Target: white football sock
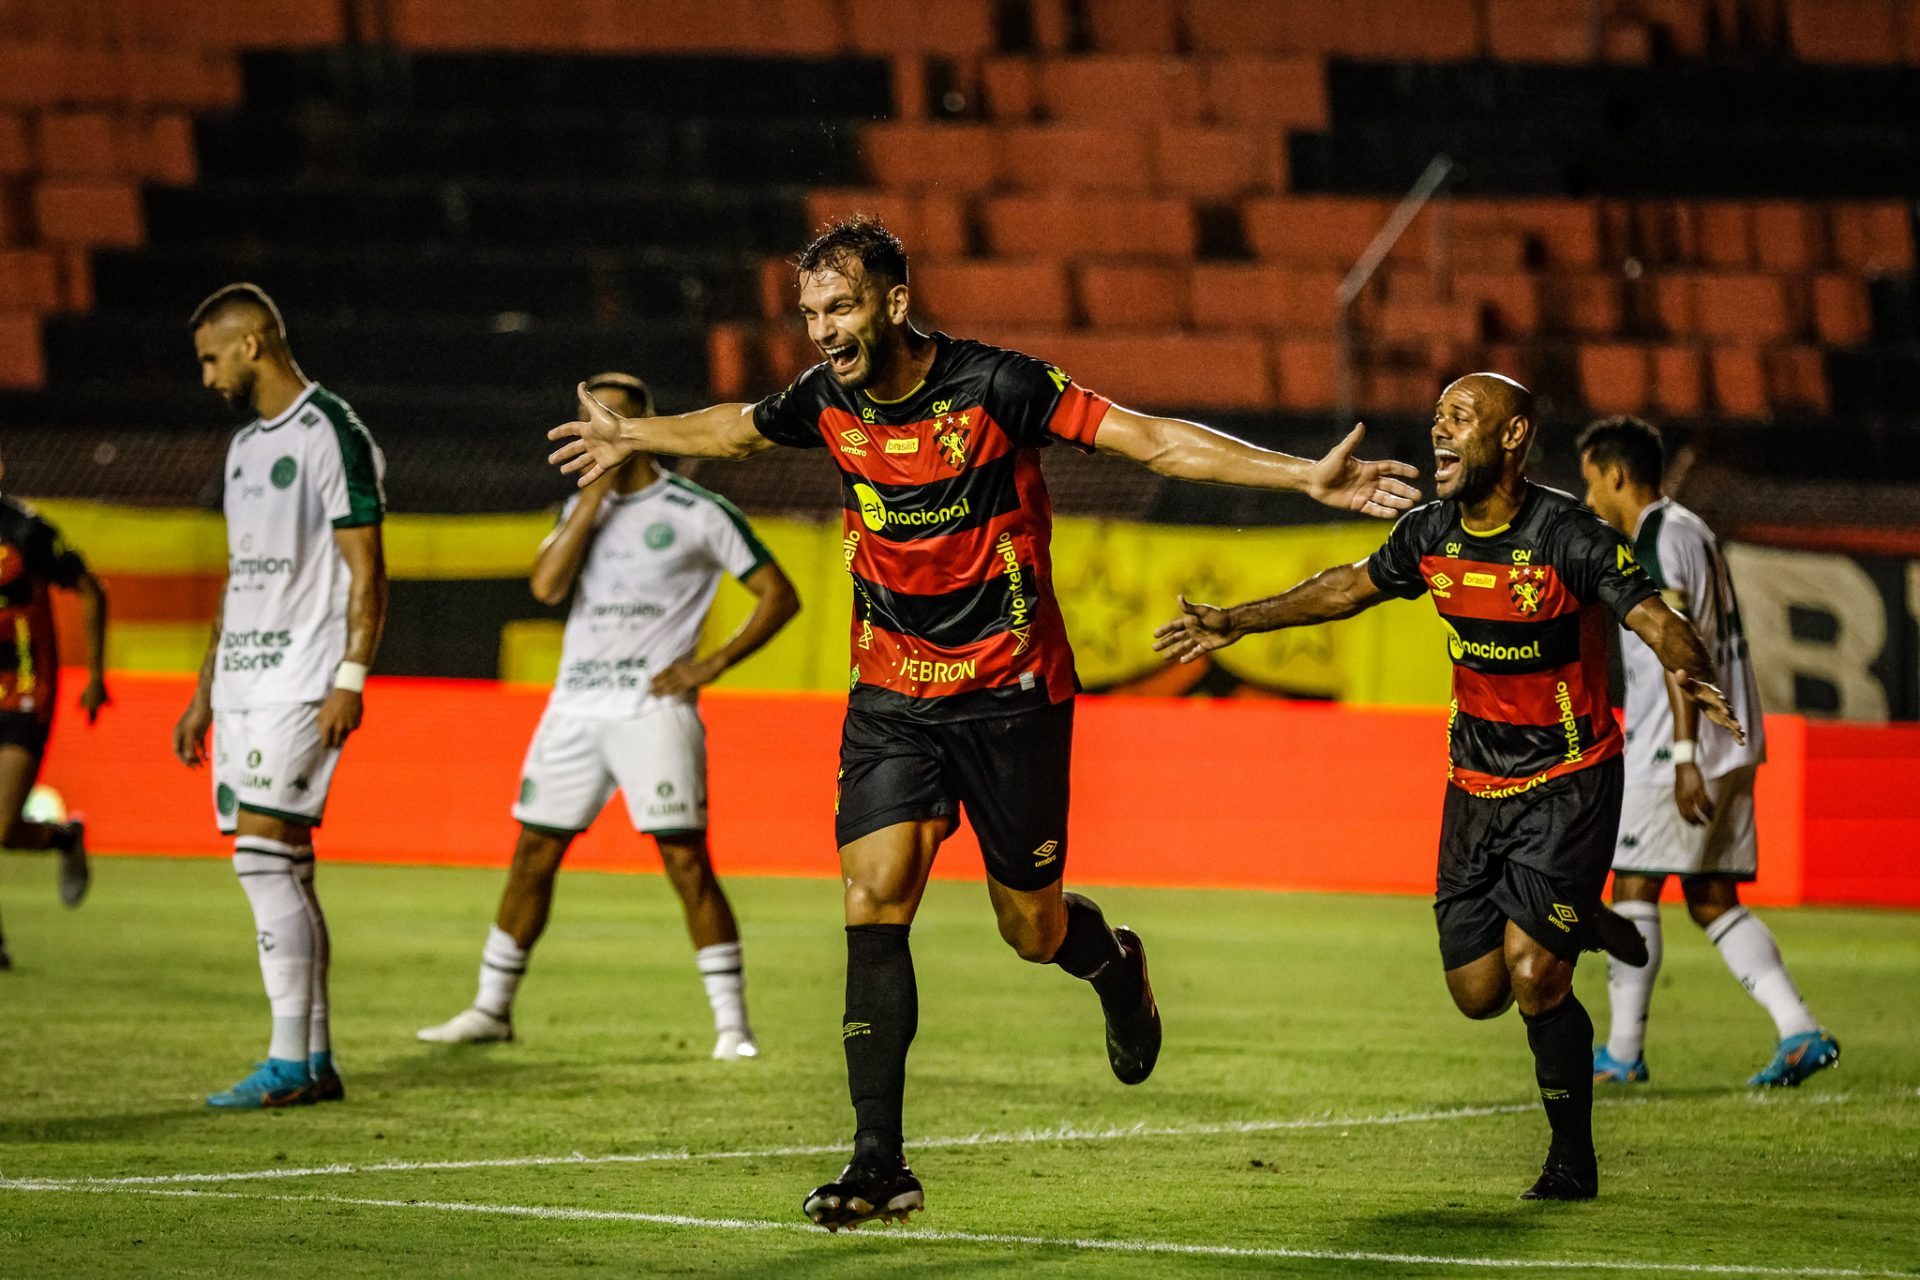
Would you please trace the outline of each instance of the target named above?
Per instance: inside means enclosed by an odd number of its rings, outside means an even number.
[[[521,948],[514,938],[496,925],[491,927],[484,946],[479,974],[479,984],[474,1007],[499,1019],[510,1020],[513,1002],[527,966],[530,950]]]
[[[1649,956],[1646,965],[1636,968],[1610,958],[1608,988],[1611,1017],[1611,1025],[1606,1047],[1609,1055],[1622,1063],[1633,1063],[1643,1055],[1646,1024],[1656,978],[1662,963],[1663,947],[1660,911],[1657,902],[1629,901],[1615,902],[1613,911],[1632,922],[1646,943]]]
[[[1780,1039],[1816,1030],[1818,1026],[1787,970],[1775,939],[1766,925],[1741,905],[1725,913],[1707,928],[1707,934],[1734,975],[1773,1018]]]
[[[288,843],[244,835],[236,839],[233,867],[251,905],[256,927],[260,967],[273,1018],[269,1058],[306,1064],[312,1000],[314,941],[311,917],[295,873],[299,852]]]
[[[309,1018],[308,1055],[331,1053],[329,984],[330,966],[330,932],[315,887],[316,865],[311,844],[296,850],[306,860],[295,864],[295,875],[303,894],[313,929],[314,947],[312,978],[312,1000]]]
[[[716,1032],[734,1030],[751,1037],[744,997],[744,975],[741,945],[737,941],[707,946],[696,951],[696,962],[714,1015]]]

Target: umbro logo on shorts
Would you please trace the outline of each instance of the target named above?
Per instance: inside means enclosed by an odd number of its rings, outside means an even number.
[[[862,1035],[871,1035],[871,1023],[859,1021],[849,1021],[843,1024],[843,1041]]]
[[[1570,926],[1579,923],[1579,917],[1574,909],[1564,904],[1554,903],[1552,907],[1552,914],[1550,922],[1564,932],[1570,932]]]
[[[1059,840],[1048,840],[1033,851],[1034,867],[1042,867],[1048,865],[1057,859]]]

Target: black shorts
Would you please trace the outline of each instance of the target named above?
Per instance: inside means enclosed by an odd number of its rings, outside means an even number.
[[[1540,944],[1568,962],[1597,944],[1591,933],[1611,864],[1622,804],[1624,767],[1617,757],[1508,798],[1482,799],[1449,785],[1444,805],[1435,906],[1443,963],[1450,970],[1501,948],[1509,919]]]
[[[24,747],[36,755],[43,754],[48,741],[51,726],[29,712],[5,711],[0,713],[0,745],[14,745]]]
[[[836,811],[836,839],[841,847],[892,824],[941,818],[956,822],[961,808],[977,834],[988,874],[998,883],[1019,891],[1037,890],[1060,880],[1066,860],[1073,703],[1071,699],[1039,710],[998,717],[932,724],[849,709],[843,729]]]

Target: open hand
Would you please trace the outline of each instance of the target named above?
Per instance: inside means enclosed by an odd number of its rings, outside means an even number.
[[[1209,652],[1231,645],[1246,633],[1232,628],[1228,611],[1212,605],[1190,602],[1183,595],[1178,597],[1182,614],[1155,630],[1153,648],[1166,660],[1189,662]]]
[[[566,442],[549,455],[549,462],[560,467],[564,474],[576,475],[578,484],[583,489],[635,453],[635,447],[623,438],[622,428],[624,420],[595,398],[583,382],[577,387],[580,420],[557,426],[548,432],[549,440]]]
[[[1722,691],[1709,682],[1684,677],[1680,682],[1682,690],[1710,721],[1732,734],[1737,743],[1744,745],[1746,741],[1746,733],[1731,709]]]
[[[1405,481],[1419,478],[1416,467],[1396,461],[1361,461],[1352,456],[1365,435],[1365,425],[1357,423],[1351,433],[1311,467],[1307,495],[1326,505],[1379,518],[1392,518],[1414,506],[1421,496],[1418,489]]]

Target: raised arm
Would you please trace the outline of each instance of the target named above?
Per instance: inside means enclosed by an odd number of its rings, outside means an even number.
[[[1179,597],[1182,614],[1155,630],[1154,649],[1166,659],[1186,662],[1232,644],[1247,634],[1322,623],[1351,617],[1389,597],[1374,584],[1365,561],[1329,567],[1289,590],[1278,595],[1227,608],[1195,603]]]
[[[1657,596],[1650,596],[1628,611],[1624,624],[1652,649],[1666,670],[1671,673],[1681,694],[1712,722],[1733,734],[1737,742],[1744,743],[1747,736],[1715,682],[1716,676],[1710,655],[1692,625]]]
[[[704,686],[767,644],[799,611],[800,600],[790,581],[777,564],[769,561],[747,575],[741,582],[756,598],[753,611],[737,630],[711,654],[701,659],[690,655],[657,674],[651,682],[650,691],[657,696],[668,696]]]
[[[678,415],[626,419],[606,408],[582,383],[578,386],[579,420],[555,427],[547,434],[550,440],[564,442],[548,458],[566,474],[575,475],[583,488],[638,451],[684,457],[741,459],[772,447],[772,443],[755,427],[752,404],[730,403]]]
[[[603,479],[587,487],[559,523],[540,544],[530,576],[531,593],[541,604],[558,605],[564,601],[576,582],[594,540],[597,513],[610,487],[611,481]]]
[[[1144,415],[1116,406],[1107,409],[1094,440],[1097,448],[1139,462],[1160,475],[1193,481],[1302,492],[1325,505],[1388,519],[1413,506],[1420,495],[1407,481],[1417,478],[1416,468],[1400,462],[1370,462],[1354,459],[1353,452],[1364,436],[1364,426],[1357,424],[1350,434],[1318,462],[1260,448],[1194,422]]]
[[[330,749],[340,747],[363,720],[363,697],[359,687],[377,655],[385,624],[389,590],[379,523],[334,529],[334,539],[349,569],[350,581],[347,605],[347,643],[336,685],[323,704],[317,718],[324,744]]]

